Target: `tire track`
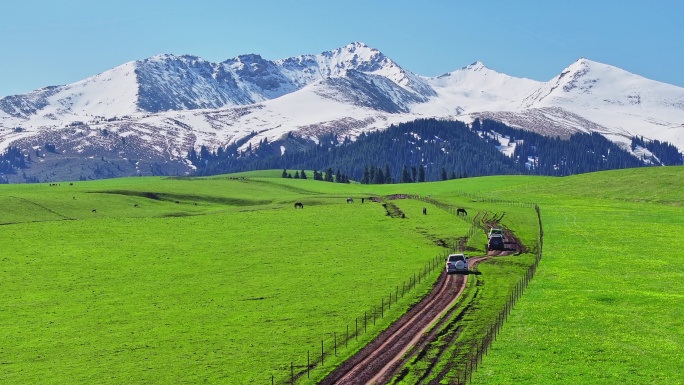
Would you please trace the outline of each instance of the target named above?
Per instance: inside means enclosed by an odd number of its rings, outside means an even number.
[[[28,199],[14,196],[10,196],[8,197],[12,198],[31,204],[49,212],[57,216],[62,218],[64,220],[75,220],[75,218],[72,218],[61,214],[49,208],[38,203],[32,201]]]
[[[368,384],[383,383],[389,380],[397,370],[401,368],[406,361],[415,355],[421,349],[414,349],[412,353],[404,357],[409,350],[417,346],[424,347],[431,341],[438,331],[433,326],[441,320],[448,311],[454,311],[453,306],[463,291],[467,283],[467,275],[448,275],[443,272],[432,292],[415,306],[404,316],[392,325],[358,353],[341,365],[319,383],[322,384]],[[475,264],[487,257],[471,258]]]

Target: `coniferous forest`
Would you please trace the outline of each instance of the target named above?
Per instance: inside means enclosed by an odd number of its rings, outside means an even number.
[[[16,174],[19,169],[27,168],[26,159],[19,148],[14,147],[10,147],[5,151],[0,154],[0,183],[7,183],[7,179],[2,175],[12,174]]]
[[[649,160],[655,164],[668,165],[682,165],[682,153],[673,145],[667,142],[661,142],[657,140],[645,141],[643,137],[632,137],[631,149],[634,150],[638,147],[642,147],[650,151],[656,158]],[[642,162],[647,159],[642,158]]]
[[[285,177],[317,179],[343,183],[354,181],[373,184],[422,182],[490,175],[521,174],[563,176],[604,170],[658,165],[683,165],[683,154],[671,143],[637,137],[631,138],[631,148],[623,148],[597,133],[577,133],[567,138],[549,137],[491,120],[475,120],[469,125],[459,121],[425,119],[391,126],[386,129],[361,134],[353,140],[330,133],[319,137],[316,142],[292,132],[274,142],[262,138],[257,144],[249,141],[258,135],[256,131],[230,145],[213,149],[203,146],[198,151],[192,148],[186,157],[195,167],[194,175],[202,176],[263,169],[281,169],[287,171]],[[9,183],[12,176],[23,175],[22,179],[29,183],[38,183],[38,178],[26,174],[35,163],[32,159],[32,152],[24,152],[14,146],[0,153],[0,183]],[[44,148],[47,153],[58,153],[54,145],[46,143]],[[44,155],[37,149],[34,157],[40,159]],[[115,176],[97,174],[98,166],[94,175],[99,178]],[[315,170],[309,176],[303,175],[305,170]],[[157,170],[154,175],[166,175],[163,170]]]
[[[204,146],[198,153],[192,149],[187,156],[197,168],[196,175],[209,175],[261,169],[310,170],[334,170],[336,175],[363,183],[400,183],[430,181],[488,175],[523,174],[562,176],[604,170],[644,166],[644,162],[599,134],[577,133],[566,139],[545,136],[529,131],[510,127],[492,120],[475,120],[471,126],[458,121],[426,119],[391,126],[386,130],[360,134],[354,141],[331,134],[321,137],[318,143],[303,150],[280,152],[282,142],[262,140],[259,145],[240,150],[241,143],[210,151]],[[682,164],[682,154],[672,145],[655,141],[647,143],[637,144],[653,148],[652,152],[666,154],[667,164]],[[502,147],[509,147],[509,155],[503,154]],[[294,138],[291,133],[285,140],[291,143]]]

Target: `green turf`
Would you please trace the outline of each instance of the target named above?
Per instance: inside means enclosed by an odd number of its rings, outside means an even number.
[[[684,298],[684,265],[679,254],[684,245],[684,217],[682,213],[684,168],[668,168],[631,170],[583,175],[532,185],[513,193],[522,195],[541,202],[545,234],[544,255],[536,277],[513,312],[500,337],[474,377],[474,384],[550,384],[554,383],[629,384],[684,384],[684,355],[684,309],[681,305]]]
[[[535,276],[472,382],[483,384],[554,383],[683,383],[684,330],[682,308],[684,273],[678,251],[683,246],[684,167],[662,167],[580,175],[564,178],[518,176],[475,178],[436,183],[372,186],[277,178],[281,171],[201,178],[132,178],[73,183],[0,186],[0,384],[113,383],[270,383],[272,373],[280,384],[288,379],[292,360],[301,372],[309,351],[313,360],[324,339],[327,364],[312,371],[313,382],[371,338],[427,290],[436,273],[400,301],[371,330],[332,357],[333,332],[339,339],[359,316],[369,312],[444,250],[439,244],[454,242],[469,230],[469,224],[424,202],[406,200],[395,202],[407,218],[390,218],[380,204],[357,201],[362,197],[400,193],[428,196],[455,207],[465,207],[471,216],[506,212],[504,220],[528,246],[537,231],[533,216],[519,214],[531,209],[506,202],[539,203],[545,230],[544,256]],[[481,251],[484,238],[474,237],[469,246]],[[305,203],[303,211],[292,208],[295,201]],[[354,197],[355,204],[346,204],[346,197]],[[488,275],[500,277],[494,268]]]
[[[39,185],[2,186],[0,235],[3,241],[0,277],[0,330],[4,342],[0,345],[0,383],[268,383],[273,375],[280,381],[288,377],[290,361],[303,365],[310,350],[315,359],[322,339],[325,345],[327,363],[310,373],[318,379],[355,351],[397,317],[427,289],[435,273],[390,308],[378,308],[405,285],[443,250],[438,241],[468,230],[469,226],[445,213],[422,216],[416,203],[406,202],[407,219],[390,218],[379,203],[347,204],[345,186],[312,181],[287,181],[241,180],[226,178],[190,179],[134,178],[55,186]],[[343,334],[367,313],[367,331],[333,356],[334,333]],[[293,201],[304,202],[304,210],[294,210]],[[331,190],[324,195],[309,190]],[[377,308],[377,319],[373,327],[373,311]]]

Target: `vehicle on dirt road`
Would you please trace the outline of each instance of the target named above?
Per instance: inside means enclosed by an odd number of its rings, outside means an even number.
[[[488,239],[492,237],[494,235],[500,235],[503,237],[504,235],[503,230],[500,228],[491,228],[489,231],[488,235]]]
[[[464,254],[450,254],[446,260],[446,273],[464,272],[468,272],[468,260]]]
[[[503,236],[499,234],[492,234],[489,238],[486,248],[487,251],[494,250],[505,250],[505,244]]]

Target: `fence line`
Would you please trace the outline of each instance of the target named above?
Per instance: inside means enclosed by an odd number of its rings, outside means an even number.
[[[540,207],[535,204],[534,206],[538,219],[539,227],[538,250],[533,264],[529,266],[525,274],[513,288],[506,302],[494,321],[488,328],[484,336],[478,341],[474,342],[466,356],[465,363],[462,370],[458,372],[457,376],[458,380],[457,384],[469,384],[472,380],[472,375],[477,369],[482,360],[489,350],[491,346],[496,339],[501,329],[519,298],[520,298],[534,276],[542,257],[543,243],[543,230]],[[463,381],[460,380],[463,376]]]
[[[435,271],[441,271],[443,262],[449,254],[445,251],[428,260],[419,270],[402,281],[401,287],[397,285],[379,300],[379,304],[364,312],[362,316],[356,317],[351,325],[347,323],[344,333],[331,332],[327,338],[320,339],[320,350],[313,355],[311,350],[307,351],[306,363],[298,364],[296,360],[291,360],[289,365],[282,370],[287,370],[287,375],[275,380],[275,375],[271,373],[271,382],[275,385],[293,384],[300,378],[305,377],[310,378],[310,372],[320,366],[324,366],[329,356],[337,356],[338,349],[347,348],[350,342],[358,341],[358,337],[368,333],[368,329],[376,325],[378,321],[384,318],[386,311],[390,311],[392,303],[395,305]]]

